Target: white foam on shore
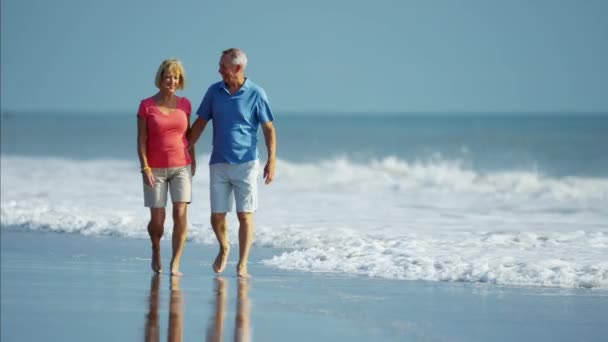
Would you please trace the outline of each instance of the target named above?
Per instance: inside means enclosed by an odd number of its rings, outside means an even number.
[[[458,281],[533,286],[608,288],[608,178],[549,178],[537,173],[521,171],[509,171],[483,174],[461,166],[457,161],[436,159],[426,163],[388,158],[368,164],[357,164],[345,159],[306,164],[295,164],[279,161],[276,181],[270,186],[260,185],[260,209],[256,216],[256,245],[283,248],[285,252],[263,262],[276,267],[315,272],[337,272],[395,279],[418,279],[436,281]],[[143,208],[142,187],[136,163],[116,160],[77,161],[61,159],[1,156],[1,224],[6,226],[90,235],[116,235],[133,238],[146,238],[147,209]],[[213,244],[215,239],[209,225],[207,156],[200,156],[199,172],[194,179],[194,202],[189,208],[190,241]],[[236,242],[235,216],[230,214],[229,233],[232,241]],[[168,218],[167,233],[171,231]]]

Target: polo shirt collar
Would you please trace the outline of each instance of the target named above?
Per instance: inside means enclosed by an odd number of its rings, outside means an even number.
[[[246,77],[245,76],[245,80],[238,92],[245,91],[247,91],[250,87],[251,89],[251,81]],[[223,80],[221,84],[222,86],[221,88],[227,92],[228,92],[228,88],[224,81]]]

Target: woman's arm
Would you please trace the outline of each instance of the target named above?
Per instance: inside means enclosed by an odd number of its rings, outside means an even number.
[[[142,117],[137,117],[137,150],[140,163],[141,171],[144,178],[144,182],[149,186],[154,186],[155,180],[151,169],[148,164],[147,159],[146,149],[147,137],[147,126],[146,119]]]

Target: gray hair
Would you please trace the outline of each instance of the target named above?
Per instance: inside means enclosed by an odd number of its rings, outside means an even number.
[[[244,51],[240,49],[236,48],[232,48],[225,50],[222,52],[222,56],[227,55],[229,56],[230,60],[233,65],[242,65],[243,69],[245,69],[247,64],[247,57]]]

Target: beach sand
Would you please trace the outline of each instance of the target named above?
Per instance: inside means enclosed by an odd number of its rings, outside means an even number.
[[[25,231],[19,228],[3,227],[1,231],[1,299],[0,338],[2,342],[19,341],[219,341],[224,340],[259,341],[606,341],[608,334],[608,290],[500,287],[490,284],[451,283],[375,279],[332,274],[318,274],[279,270],[265,266],[260,261],[281,252],[256,246],[252,248],[249,270],[253,277],[247,281],[239,281],[235,274],[237,248],[233,248],[225,274],[218,279],[210,269],[217,247],[187,242],[180,267],[185,276],[177,279],[166,274],[155,277],[150,270],[149,242],[145,240]],[[170,254],[169,235],[162,242],[163,267],[167,270]]]

